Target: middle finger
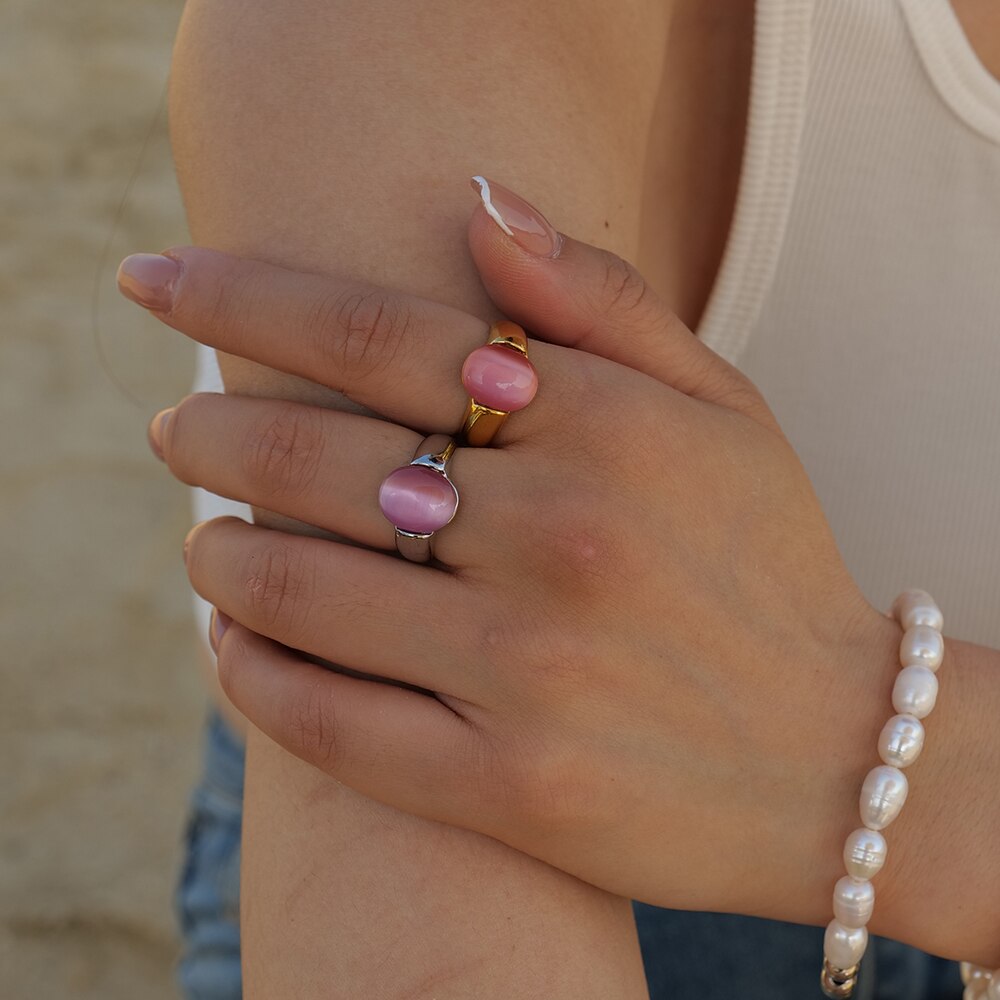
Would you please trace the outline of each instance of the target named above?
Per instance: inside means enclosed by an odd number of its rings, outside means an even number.
[[[460,377],[463,360],[486,341],[489,324],[456,308],[363,282],[299,272],[202,248],[187,247],[169,251],[168,257],[179,265],[169,308],[153,312],[159,319],[204,344],[326,386],[392,420],[427,433],[453,433],[461,423],[467,399]],[[532,340],[529,355],[545,388],[528,408],[503,426],[497,443],[519,439],[540,427],[557,425],[567,402],[580,400],[580,367],[571,363],[577,351]]]

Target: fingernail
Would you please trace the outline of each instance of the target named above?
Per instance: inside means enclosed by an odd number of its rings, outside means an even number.
[[[231,618],[217,608],[214,607],[211,620],[209,634],[209,642],[214,652],[218,655],[219,646],[224,635],[232,622]]]
[[[183,542],[183,559],[186,567],[188,561],[189,553],[191,541],[194,534],[200,526],[200,523],[189,530]]]
[[[155,415],[148,426],[148,441],[151,449],[158,459],[164,461],[163,443],[166,426],[173,412],[173,408],[168,408]]]
[[[469,183],[480,196],[487,211],[505,233],[527,252],[540,257],[553,258],[558,256],[562,246],[562,237],[539,211],[519,196],[503,186],[480,175],[475,175]]]
[[[150,310],[164,312],[169,311],[172,306],[174,286],[180,273],[180,262],[161,254],[138,253],[128,256],[120,264],[117,275],[118,288],[125,297]]]

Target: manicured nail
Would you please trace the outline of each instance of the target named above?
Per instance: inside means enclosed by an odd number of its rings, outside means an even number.
[[[539,211],[519,196],[503,186],[480,175],[475,175],[470,182],[472,188],[479,194],[488,213],[506,234],[512,238],[522,249],[534,255],[549,258],[557,257],[562,247],[562,237]]]
[[[158,459],[164,461],[163,443],[166,426],[173,413],[173,408],[168,408],[156,414],[149,424],[148,431],[148,441],[151,449]]]
[[[188,561],[190,546],[192,537],[201,525],[197,524],[189,530],[183,542],[183,559],[186,566]]]
[[[169,311],[172,306],[174,287],[181,271],[179,262],[169,257],[159,254],[138,253],[128,256],[120,264],[117,275],[118,288],[125,297],[150,310],[164,312]]]
[[[217,608],[214,608],[211,619],[209,634],[209,642],[214,652],[218,654],[219,646],[224,635],[232,622],[231,618]]]

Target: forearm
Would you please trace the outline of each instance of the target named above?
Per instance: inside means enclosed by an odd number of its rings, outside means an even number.
[[[242,915],[246,996],[253,998],[366,997],[372,1000],[502,998],[646,997],[645,985],[627,901],[603,892],[485,837],[416,818],[367,799],[279,749],[251,729],[248,758]]]
[[[642,150],[587,166],[583,161],[590,137],[566,138],[526,113],[516,136],[509,121],[524,92],[503,93],[494,59],[484,54],[480,93],[455,80],[477,125],[434,117],[434,107],[422,99],[388,131],[378,118],[392,111],[354,88],[368,79],[390,79],[399,61],[379,64],[378,53],[343,46],[345,33],[330,21],[339,5],[188,5],[173,67],[171,124],[180,179],[194,239],[200,243],[301,268],[349,275],[437,299],[489,319],[494,313],[466,256],[464,230],[471,197],[465,178],[486,168],[535,194],[582,234],[627,254],[636,240],[639,212],[634,195]],[[490,839],[410,817],[355,794],[250,732],[244,846],[244,957],[247,996],[438,997],[630,997],[646,994],[628,901],[607,895]],[[346,405],[318,387],[233,359],[222,359],[228,389]],[[586,68],[563,71],[543,64],[560,53],[520,51],[509,56],[545,91]],[[412,101],[405,78],[385,101]],[[455,40],[467,46],[482,45],[492,29],[484,22],[481,36]],[[612,108],[594,111],[596,121],[611,120]],[[385,37],[386,25],[373,24],[371,38]],[[560,152],[567,158],[563,168],[550,163]],[[373,8],[373,22],[387,13]]]

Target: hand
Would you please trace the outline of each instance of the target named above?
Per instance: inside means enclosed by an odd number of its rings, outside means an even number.
[[[191,248],[171,252],[182,267],[170,301],[155,302],[161,319],[205,344],[335,388],[384,416],[386,421],[272,400],[206,395],[186,398],[158,428],[161,453],[181,480],[317,526],[369,548],[272,531],[227,518],[200,525],[187,540],[187,567],[195,589],[233,621],[219,645],[220,681],[236,706],[283,747],[364,793],[420,815],[485,833],[611,891],[662,905],[743,912],[819,923],[828,919],[829,894],[895,673],[896,627],[868,605],[845,569],[805,472],[755,387],[690,334],[626,262],[566,237],[558,258],[533,257],[516,247],[479,208],[469,229],[472,254],[493,300],[529,331],[541,388],[529,408],[511,415],[492,449],[459,448],[450,469],[462,499],[455,521],[435,535],[437,567],[408,564],[393,554],[393,531],[375,502],[382,477],[411,458],[424,433],[455,433],[467,399],[457,375],[466,356],[486,340],[484,321],[430,301]],[[420,689],[383,684],[323,669],[295,650]]]

